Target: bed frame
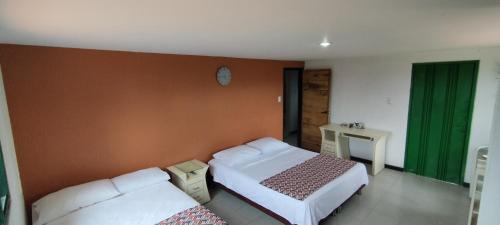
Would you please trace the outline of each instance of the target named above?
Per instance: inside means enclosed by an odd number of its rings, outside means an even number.
[[[213,184],[228,192],[249,204],[265,213],[270,216],[279,221],[285,225],[295,225],[293,224],[292,224],[286,219],[282,217],[268,209],[258,204],[243,196],[219,183],[214,181]],[[336,209],[331,212],[330,215],[322,219],[320,222],[335,214],[340,208],[343,204],[349,200],[355,195],[361,195],[362,193],[362,189],[366,186],[363,184],[362,186],[358,188],[358,190],[354,193]]]

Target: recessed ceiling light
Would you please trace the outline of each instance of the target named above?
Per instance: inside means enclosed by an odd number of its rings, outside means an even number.
[[[325,40],[326,41],[321,42],[320,44],[321,46],[326,48],[327,47],[331,45],[331,43]]]

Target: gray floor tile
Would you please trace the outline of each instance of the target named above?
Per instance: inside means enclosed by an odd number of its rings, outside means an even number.
[[[398,219],[398,218],[382,214],[375,211],[372,211],[361,223],[361,225],[398,225],[399,220]]]
[[[465,225],[470,201],[467,196],[469,190],[463,187],[407,173],[400,172],[389,169],[385,169],[375,177],[370,176],[370,184],[364,188],[361,195],[355,195],[342,206],[339,214],[329,217],[322,221],[320,225],[449,225]],[[272,225],[281,223],[222,189],[215,188],[211,191],[212,199],[206,206],[224,219],[231,225]]]
[[[247,224],[250,225],[279,225],[283,224],[273,218],[266,215],[266,216],[261,217],[257,218],[249,223]]]

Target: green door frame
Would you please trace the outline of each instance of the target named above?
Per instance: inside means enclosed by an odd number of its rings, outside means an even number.
[[[480,61],[478,60],[466,60],[462,61],[451,61],[435,62],[413,63],[412,68],[410,92],[409,104],[408,109],[406,140],[405,150],[404,171],[407,172],[409,171],[408,166],[408,156],[409,152],[408,149],[410,138],[409,140],[410,128],[410,118],[412,118],[412,107],[414,83],[414,69],[416,65],[436,65],[440,64],[461,63],[474,63],[475,65],[473,73],[472,86],[471,101],[472,99],[471,105],[469,109],[466,127],[467,127],[466,139],[464,143],[464,150],[462,154],[461,161],[460,184],[464,185],[464,177],[467,160],[469,145],[470,134],[471,130],[472,118],[474,110],[477,83]]]

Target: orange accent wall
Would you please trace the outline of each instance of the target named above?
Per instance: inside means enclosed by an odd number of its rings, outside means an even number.
[[[27,206],[44,195],[64,187],[102,178],[108,178],[138,169],[154,166],[164,166],[194,158],[208,162],[212,153],[230,146],[237,145],[262,136],[282,137],[282,104],[277,102],[277,97],[282,94],[282,76],[284,67],[303,67],[303,62],[246,59],[123,52],[11,45],[0,45],[0,58],[24,194]],[[220,87],[215,79],[215,71],[224,64],[232,70],[233,79],[229,87]]]

